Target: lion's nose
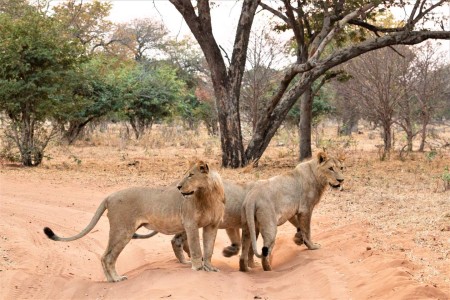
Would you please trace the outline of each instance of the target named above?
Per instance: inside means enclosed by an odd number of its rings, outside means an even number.
[[[341,183],[342,181],[343,183],[344,179],[337,179],[337,181]]]
[[[179,190],[183,187],[181,185],[177,185],[177,187]]]

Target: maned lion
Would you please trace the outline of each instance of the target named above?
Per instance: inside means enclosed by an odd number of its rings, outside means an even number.
[[[313,209],[320,200],[326,187],[339,188],[344,180],[342,172],[343,168],[342,161],[333,157],[329,157],[325,152],[320,152],[315,159],[298,164],[295,169],[284,174],[276,176],[266,180],[260,180],[247,195],[242,208],[242,250],[240,258],[240,271],[248,271],[248,256],[250,244],[256,256],[262,259],[262,266],[265,271],[271,271],[269,257],[274,245],[278,226],[293,218],[297,218],[303,241],[309,249],[316,249],[320,246],[314,244],[311,240],[310,225]],[[263,238],[262,255],[258,253],[256,240],[257,236],[256,231],[260,232]]]
[[[119,276],[116,271],[115,264],[118,256],[131,239],[136,230],[142,226],[166,234],[176,234],[182,232],[186,232],[191,251],[192,270],[218,271],[218,269],[211,265],[211,259],[218,226],[223,218],[225,199],[222,181],[218,173],[209,169],[208,165],[201,160],[192,165],[186,175],[177,185],[173,184],[163,189],[143,187],[125,189],[112,194],[105,199],[100,205],[88,226],[75,236],[66,238],[57,236],[50,228],[44,227],[44,233],[51,239],[57,241],[72,241],[82,237],[92,230],[106,209],[110,225],[109,242],[106,250],[101,260],[104,272],[108,281],[113,282],[124,280],[126,276]],[[203,228],[203,243],[204,255],[202,260],[202,255],[198,228]]]

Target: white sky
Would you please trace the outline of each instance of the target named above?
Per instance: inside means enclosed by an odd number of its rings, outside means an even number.
[[[180,38],[186,35],[191,35],[190,30],[179,13],[169,1],[165,0],[143,0],[139,1],[121,0],[115,0],[111,1],[113,5],[110,16],[110,19],[115,22],[126,22],[136,18],[149,18],[161,21],[166,26],[173,36],[179,36]],[[213,33],[218,43],[223,46],[232,45],[241,7],[241,3],[237,3],[233,0],[217,1],[218,6],[211,9],[213,26]]]
[[[182,37],[186,35],[191,35],[189,28],[183,20],[180,14],[168,0],[142,0],[138,1],[132,0],[111,0],[113,5],[110,16],[111,20],[118,23],[122,22],[126,22],[136,18],[149,18],[158,20],[162,22],[174,36]],[[215,0],[216,5],[211,9],[213,26],[213,33],[218,43],[229,52],[231,51],[242,2],[234,0]],[[440,40],[443,53],[443,59],[450,63],[450,40]],[[261,16],[257,15],[254,22],[254,28],[262,27],[267,22],[267,18],[261,18]],[[450,5],[442,9],[442,13],[450,16]],[[400,11],[394,13],[400,19],[404,18],[406,12]],[[448,31],[450,28],[450,20],[448,20],[446,26]],[[265,2],[271,2],[271,0]]]

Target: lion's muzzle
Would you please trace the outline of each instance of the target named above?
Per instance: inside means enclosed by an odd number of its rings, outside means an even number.
[[[345,180],[343,179],[335,179],[339,182],[336,184],[329,183],[329,184],[333,189],[337,189],[341,188],[342,184],[342,182]]]
[[[195,193],[193,192],[195,191],[192,191],[188,192],[182,192],[180,193],[184,196],[189,196]]]
[[[195,191],[188,191],[190,192],[182,191],[183,184],[182,186],[182,184],[178,184],[180,185],[177,185],[178,190],[180,190],[180,193],[184,196],[189,196],[195,193],[193,192]]]

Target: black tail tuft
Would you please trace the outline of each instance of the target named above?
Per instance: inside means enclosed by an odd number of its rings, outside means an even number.
[[[262,249],[262,255],[265,257],[269,256],[268,255],[269,250],[267,246],[266,248],[265,245]]]
[[[56,237],[55,233],[48,227],[46,227],[44,228],[44,232],[47,236],[47,237],[53,240],[55,240],[55,235]]]

